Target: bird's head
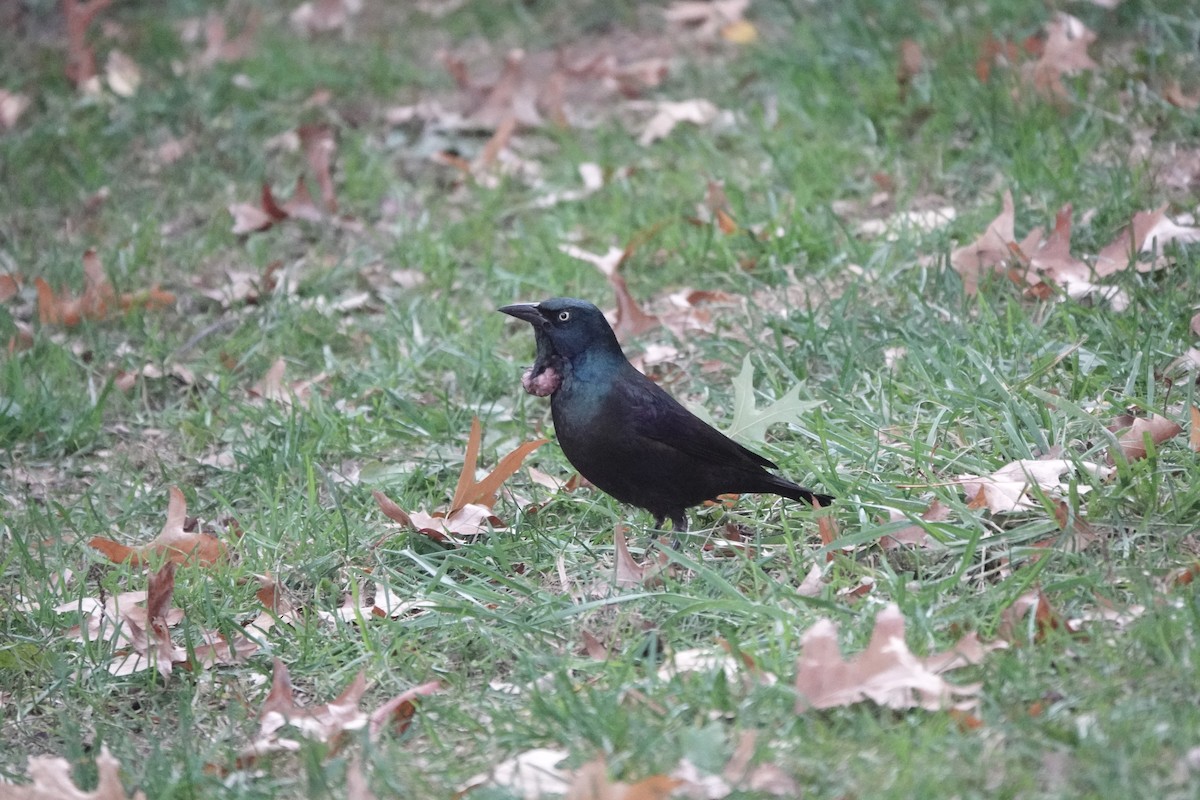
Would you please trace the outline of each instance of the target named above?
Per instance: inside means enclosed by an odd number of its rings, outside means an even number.
[[[502,307],[499,311],[532,324],[539,343],[539,355],[542,347],[547,345],[554,351],[544,355],[557,355],[569,361],[586,353],[614,353],[623,358],[621,348],[611,327],[600,310],[589,302],[572,298],[553,298],[537,303],[514,304]]]

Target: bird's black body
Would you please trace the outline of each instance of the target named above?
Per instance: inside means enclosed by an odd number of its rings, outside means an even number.
[[[581,475],[618,500],[651,511],[659,527],[668,518],[677,532],[687,529],[685,509],[726,493],[771,493],[811,503],[816,498],[823,506],[833,500],[767,471],[777,465],[728,438],[687,410],[662,388],[639,372],[625,357],[615,335],[599,309],[583,300],[556,298],[539,303],[507,306],[499,310],[534,325],[538,356],[524,384],[531,393],[530,380],[540,387],[536,394],[549,393],[555,429],[564,454]]]

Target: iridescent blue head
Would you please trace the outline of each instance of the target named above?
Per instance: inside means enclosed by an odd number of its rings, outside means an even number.
[[[583,355],[614,354],[624,359],[623,353],[614,332],[599,308],[589,302],[574,298],[558,297],[536,303],[516,304],[503,307],[498,311],[533,324],[539,345],[539,356],[542,348],[548,346],[553,352],[544,355],[557,355],[569,361]]]

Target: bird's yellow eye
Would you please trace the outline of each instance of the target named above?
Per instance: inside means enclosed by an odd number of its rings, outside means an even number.
[[[567,322],[570,318],[570,312],[565,310],[558,313],[558,320],[561,322]]]

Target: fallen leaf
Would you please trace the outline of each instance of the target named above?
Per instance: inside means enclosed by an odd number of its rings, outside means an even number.
[[[324,372],[310,378],[285,383],[286,363],[285,358],[281,357],[274,362],[261,379],[250,387],[248,391],[251,397],[264,402],[274,402],[288,409],[294,405],[304,408],[308,406],[313,386],[320,384],[329,376]]]
[[[102,744],[100,754],[94,759],[99,777],[95,791],[84,791],[76,786],[72,777],[72,765],[66,759],[52,756],[29,756],[28,761],[28,773],[32,784],[0,784],[0,800],[146,800],[144,792],[136,791],[130,799],[120,780],[119,773],[121,764],[109,751],[106,745]]]
[[[1156,446],[1172,438],[1182,432],[1182,426],[1160,415],[1151,413],[1148,417],[1136,417],[1130,414],[1118,415],[1106,429],[1117,435],[1117,446],[1123,458],[1128,461],[1135,461],[1147,457],[1149,445]],[[1110,447],[1109,454],[1109,464],[1114,462],[1116,453]]]
[[[233,62],[246,58],[252,51],[262,15],[256,10],[249,13],[242,29],[236,37],[229,39],[226,23],[223,17],[215,11],[210,11],[203,24],[205,43],[205,49],[192,60],[192,65],[199,68],[207,68],[219,63]]]
[[[951,253],[950,260],[952,267],[961,274],[966,292],[973,295],[977,290],[981,275],[985,272],[994,270],[1008,264],[1013,258],[1009,245],[1015,241],[1015,210],[1011,190],[1006,190],[1003,196],[1002,212],[989,225],[981,237],[972,243],[958,248]]]
[[[67,56],[66,75],[76,89],[84,90],[96,84],[97,73],[94,49],[87,43],[87,33],[95,17],[112,3],[112,0],[61,0],[64,12],[67,41]]]
[[[1060,102],[1069,98],[1063,78],[1084,71],[1096,70],[1098,66],[1087,53],[1087,49],[1098,37],[1077,18],[1060,11],[1045,27],[1046,38],[1040,57],[1025,70],[1024,75],[1038,93],[1048,100]]]
[[[663,11],[663,16],[670,25],[689,33],[698,40],[715,41],[720,38],[741,44],[753,41],[757,35],[752,24],[744,19],[744,15],[750,4],[750,0],[677,0]]]
[[[896,73],[896,77],[899,88],[900,101],[904,103],[907,98],[909,88],[914,78],[921,73],[924,67],[924,57],[919,43],[910,38],[905,38],[900,42],[899,57]]]
[[[496,787],[522,798],[540,798],[548,796],[565,794],[569,789],[570,773],[558,765],[570,756],[566,751],[543,748],[539,748],[520,753],[498,764],[490,770],[467,779],[456,791],[455,800],[466,795],[474,789],[487,785]]]
[[[880,546],[885,550],[894,550],[906,545],[925,547],[930,545],[927,527],[919,524],[911,524],[880,537]],[[920,519],[926,522],[944,521],[950,518],[951,510],[935,498],[921,515]],[[890,521],[894,522],[910,519],[910,515],[895,509],[889,509]]]
[[[1194,406],[1189,407],[1191,423],[1191,429],[1189,433],[1189,445],[1194,452],[1200,452],[1200,407]]]
[[[649,101],[644,105],[636,106],[640,108],[648,108],[653,114],[643,128],[637,142],[643,146],[648,146],[656,141],[667,137],[678,124],[686,122],[699,126],[705,126],[717,119],[720,111],[713,103],[704,99],[692,99],[683,101]]]
[[[336,31],[345,27],[350,18],[361,10],[362,0],[307,0],[289,14],[289,22],[297,32],[311,36]]]
[[[949,650],[923,659],[912,654],[905,641],[905,621],[897,605],[890,604],[877,614],[873,632],[867,649],[847,661],[841,654],[837,638],[838,625],[827,619],[820,620],[803,634],[795,684],[797,694],[796,713],[848,705],[868,700],[893,709],[921,708],[935,710],[951,708],[968,709],[976,704],[981,685],[959,686],[948,684],[940,673],[981,661],[988,651],[1004,646],[998,643],[981,644],[973,633],[965,637]]]
[[[417,704],[420,698],[442,690],[441,682],[435,680],[411,688],[394,697],[377,707],[368,717],[368,727],[369,735],[372,740],[377,740],[385,729],[393,729],[396,735],[401,735],[408,728],[415,713]]]
[[[1069,629],[1060,615],[1051,606],[1044,593],[1039,589],[1034,589],[1018,597],[1012,604],[1002,612],[997,632],[999,639],[1017,645],[1030,642],[1039,643],[1043,641],[1050,631],[1060,629],[1068,630],[1072,633],[1078,631]]]
[[[1097,255],[1095,266],[1097,276],[1106,276],[1133,266],[1139,271],[1145,272],[1168,265],[1168,260],[1161,250],[1167,245],[1173,243],[1186,244],[1200,241],[1200,228],[1178,225],[1166,216],[1167,204],[1156,209],[1135,213],[1129,226],[1121,230],[1113,241]],[[1150,261],[1142,261],[1139,257],[1143,255],[1154,256]]]
[[[617,306],[613,329],[620,342],[658,327],[660,323],[659,318],[645,312],[629,292],[625,279],[620,273],[620,267],[630,256],[640,243],[636,237],[623,249],[612,247],[603,255],[594,254],[570,244],[559,245],[559,250],[570,256],[591,264],[601,271],[606,277],[616,296]]]
[[[725,432],[729,437],[753,443],[765,442],[768,429],[774,424],[790,424],[803,425],[805,415],[821,405],[821,401],[805,401],[798,398],[803,385],[796,383],[782,396],[759,408],[756,404],[753,377],[754,370],[748,353],[744,357],[740,371],[732,384],[734,392],[733,413]]]
[[[291,728],[306,739],[336,746],[345,732],[367,727],[369,717],[357,707],[366,689],[366,677],[361,671],[339,696],[329,703],[310,708],[301,706],[296,703],[288,669],[277,657],[274,662],[272,686],[260,711],[258,732],[255,739],[240,751],[237,761],[238,767],[244,769],[261,757],[276,752],[293,752],[300,748],[300,741],[283,734],[286,728]]]
[[[83,254],[82,261],[86,290],[76,299],[65,292],[57,293],[40,277],[35,280],[38,298],[38,320],[44,325],[78,326],[84,319],[103,320],[113,308],[128,309],[138,305],[152,310],[169,307],[175,303],[175,296],[154,286],[143,292],[117,294],[109,282],[99,257],[94,249],[89,249]]]
[[[133,97],[141,83],[141,71],[137,64],[130,57],[118,50],[113,50],[108,53],[105,71],[106,82],[113,93],[124,98]]]
[[[665,554],[660,554],[659,560],[641,564],[637,563],[628,549],[626,539],[627,527],[619,524],[614,531],[615,563],[615,582],[618,587],[641,587],[661,584],[661,573],[666,564]]]
[[[632,784],[616,781],[612,781],[608,778],[606,765],[603,759],[598,759],[582,766],[572,774],[565,796],[565,800],[664,800],[671,795],[675,788],[681,785],[682,781],[665,775],[655,775]]]
[[[226,557],[226,548],[220,541],[210,534],[202,532],[185,532],[186,501],[182,492],[172,485],[169,489],[169,500],[166,521],[160,533],[153,540],[139,547],[130,547],[103,537],[93,537],[89,542],[90,546],[98,550],[114,563],[128,562],[134,565],[143,565],[156,558],[163,558],[176,564],[189,564],[203,566],[212,566]]]
[[[2,89],[0,89],[0,130],[11,130],[32,102],[27,95]]]
[[[1179,79],[1171,79],[1167,83],[1163,90],[1163,98],[1172,105],[1186,111],[1194,111],[1200,108],[1200,94],[1189,95],[1184,92],[1178,80]]]
[[[1069,484],[1061,481],[1061,476],[1080,469],[1100,480],[1105,480],[1112,473],[1113,469],[1089,462],[1074,462],[1063,459],[1047,459],[1041,460],[1028,459],[1011,462],[986,476],[962,475],[955,479],[967,495],[971,507],[986,507],[993,513],[1006,513],[1033,509],[1040,507],[1027,493],[1035,486],[1053,497],[1060,497],[1071,490]],[[1077,490],[1082,493],[1090,487],[1080,486]]]
[[[542,439],[524,443],[503,457],[494,469],[480,481],[475,478],[476,467],[481,438],[481,428],[478,418],[473,418],[462,469],[449,508],[431,513],[421,512],[407,512],[380,492],[374,490],[373,495],[384,514],[394,521],[439,541],[461,543],[457,537],[469,537],[485,533],[490,529],[504,528],[504,524],[492,511],[501,485],[519,469],[524,459],[550,440]]]

